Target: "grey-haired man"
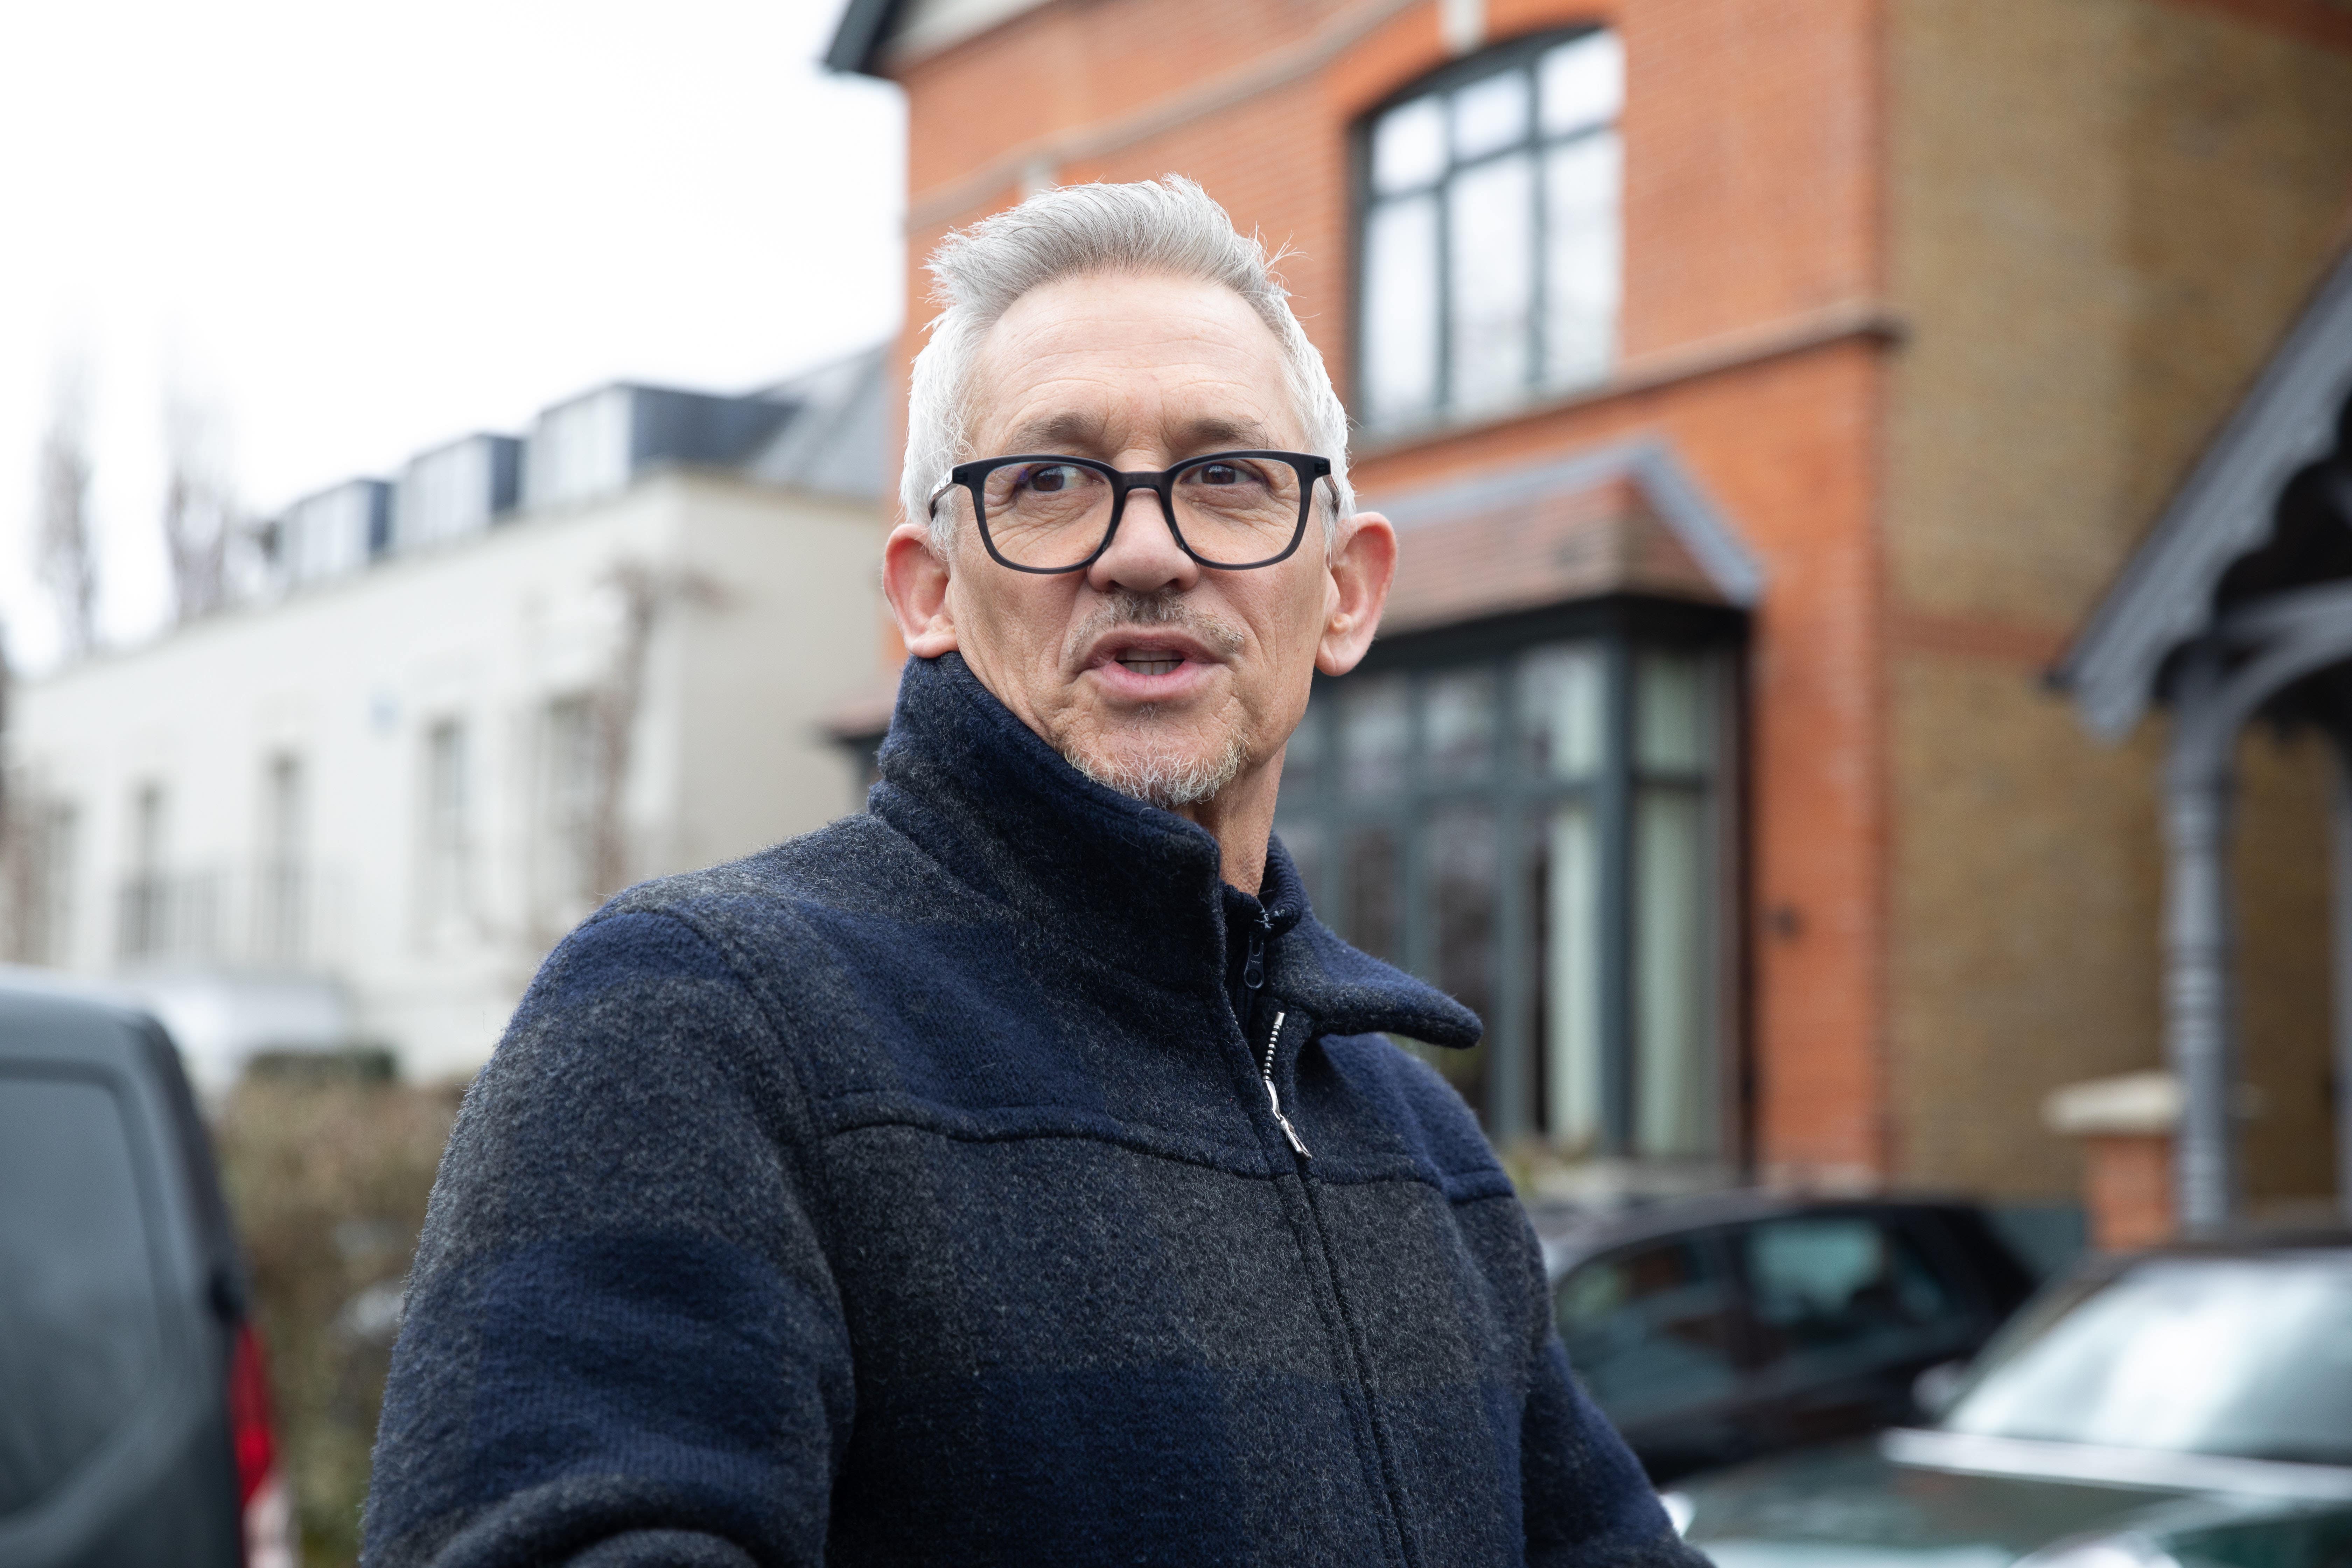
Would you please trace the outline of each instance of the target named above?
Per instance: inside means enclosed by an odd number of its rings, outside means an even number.
[[[1553,1330],[1538,1249],[1509,1186],[1459,1098],[1387,1036],[1468,1047],[1479,1023],[1448,997],[1346,946],[1316,921],[1271,826],[1284,752],[1316,669],[1344,674],[1366,651],[1395,566],[1391,528],[1349,499],[1342,410],[1263,256],[1195,185],[1177,181],[1051,191],[951,240],[933,261],[946,308],[914,370],[903,521],[887,542],[884,586],[911,655],[869,813],[732,866],[632,889],[551,955],[466,1104],[436,1192],[388,1394],[367,1527],[371,1564],[1128,1563],[1693,1564],[1622,1445],[1573,1384]]]

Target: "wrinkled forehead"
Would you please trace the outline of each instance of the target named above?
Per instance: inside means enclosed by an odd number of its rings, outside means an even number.
[[[1057,280],[1023,295],[984,335],[975,357],[967,405],[971,447],[976,457],[1043,450],[1113,460],[1122,454],[1192,452],[1235,447],[1302,448],[1305,437],[1278,337],[1244,300],[1222,285],[1161,276],[1106,274]]]

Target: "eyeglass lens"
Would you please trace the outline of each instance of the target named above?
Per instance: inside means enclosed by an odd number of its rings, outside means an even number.
[[[1252,565],[1285,552],[1301,523],[1305,486],[1297,468],[1279,459],[1230,457],[1202,460],[1175,471],[1170,488],[1175,502],[1174,526],[1196,557],[1213,564]],[[1015,564],[1038,568],[1073,568],[1090,559],[1105,541],[1114,513],[1114,485],[1107,473],[1077,464],[1039,461],[1011,464],[991,470],[982,483],[982,521],[998,552]],[[1128,505],[1149,504],[1148,491],[1129,496]]]

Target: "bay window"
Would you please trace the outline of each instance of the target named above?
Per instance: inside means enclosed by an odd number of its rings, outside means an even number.
[[[1727,1157],[1727,958],[1734,634],[1703,617],[1605,605],[1570,606],[1510,630],[1472,626],[1381,644],[1357,674],[1319,682],[1286,758],[1276,823],[1321,917],[1354,944],[1423,976],[1483,1015],[1488,1034],[1475,1051],[1430,1053],[1499,1140],[1538,1133],[1563,1153],[1706,1162]]]

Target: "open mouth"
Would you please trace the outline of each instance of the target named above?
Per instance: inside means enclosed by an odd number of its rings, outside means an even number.
[[[1116,655],[1116,661],[1124,668],[1139,674],[1150,676],[1163,676],[1174,673],[1184,663],[1184,656],[1176,652],[1154,649],[1130,649]]]

